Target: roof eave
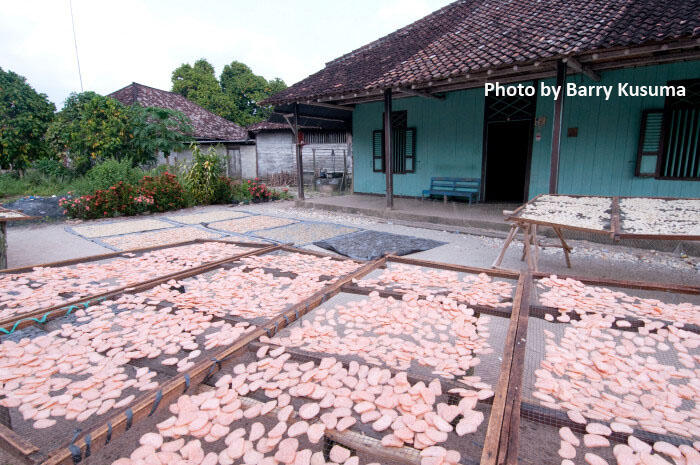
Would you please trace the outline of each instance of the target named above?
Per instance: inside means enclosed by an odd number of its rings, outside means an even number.
[[[330,93],[277,99],[271,98],[266,101],[269,105],[282,105],[294,103],[303,103],[311,105],[338,104],[353,104],[379,100],[385,90],[391,88],[395,93],[394,97],[399,98],[416,96],[408,93],[402,93],[401,89],[422,90],[435,93],[479,87],[490,81],[498,80],[503,83],[523,81],[553,77],[556,73],[556,61],[566,58],[574,58],[579,62],[595,71],[600,71],[689,60],[700,59],[700,38],[690,37],[689,38],[659,41],[628,47],[621,46],[587,51],[565,55],[558,55],[490,68],[484,68],[470,72],[448,77],[437,76],[434,80],[417,80],[347,91],[343,93]]]

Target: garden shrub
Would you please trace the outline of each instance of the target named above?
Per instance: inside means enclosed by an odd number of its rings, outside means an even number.
[[[219,176],[214,189],[212,200],[211,204],[227,204],[232,202],[232,195],[233,191],[234,181],[229,178],[225,176]]]
[[[235,181],[221,174],[222,168],[220,158],[216,152],[203,153],[195,147],[192,167],[179,178],[166,170],[151,170],[152,175],[138,176],[143,172],[131,167],[128,160],[121,161],[109,160],[92,168],[82,183],[81,196],[64,198],[59,203],[64,209],[64,213],[73,218],[88,219],[135,215],[148,212],[163,212],[184,208],[192,203],[200,205],[215,204],[225,204],[235,202],[261,202],[289,197],[287,190],[279,191],[271,189],[257,178],[250,181]],[[104,188],[102,187],[112,179],[117,179],[114,183]],[[180,179],[184,180],[185,189]]]
[[[118,160],[114,159],[108,159],[96,165],[87,172],[83,178],[79,180],[76,187],[79,193],[86,195],[92,194],[99,190],[107,189],[121,181],[121,182],[132,185],[136,184],[143,176],[143,171],[132,166],[131,160],[127,159]]]
[[[153,198],[141,195],[136,186],[120,181],[107,189],[100,189],[89,195],[85,195],[75,198],[64,198],[59,201],[59,205],[63,207],[66,214],[71,218],[92,219],[119,216],[126,216],[135,215],[149,210],[153,204]]]
[[[192,165],[187,171],[184,176],[186,187],[193,202],[199,205],[206,205],[214,203],[217,194],[217,190],[222,189],[220,178],[223,172],[222,160],[216,151],[212,148],[206,153],[202,152],[199,146],[194,145],[192,153],[193,154]]]
[[[163,212],[187,207],[184,190],[174,175],[166,172],[158,176],[145,176],[135,185],[120,181],[107,189],[100,189],[91,194],[80,196],[76,198],[63,198],[59,203],[64,209],[66,214],[71,218],[92,219],[119,216],[129,216],[149,212]]]
[[[58,180],[62,181],[70,178],[72,175],[71,171],[59,160],[51,158],[41,158],[33,163],[33,168],[39,173],[47,179],[52,180]]]
[[[249,203],[252,198],[249,188],[248,181],[234,181],[231,186],[231,201],[234,203]]]
[[[161,212],[183,208],[187,206],[184,189],[178,181],[175,175],[166,171],[161,174],[154,176],[144,176],[139,183],[139,190],[140,194],[153,199],[153,203],[149,211]]]
[[[279,194],[275,191],[270,189],[265,183],[261,182],[259,178],[254,178],[256,179],[247,181],[249,193],[251,198],[253,202],[263,202],[279,198]]]

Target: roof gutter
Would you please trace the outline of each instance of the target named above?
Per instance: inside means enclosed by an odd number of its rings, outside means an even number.
[[[248,143],[253,143],[255,142],[250,139],[230,140],[222,140],[214,139],[210,140],[204,139],[196,139],[192,142],[195,143],[205,143],[209,144],[224,143],[239,143],[243,144]]]

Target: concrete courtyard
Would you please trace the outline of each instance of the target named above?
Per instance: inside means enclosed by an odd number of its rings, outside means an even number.
[[[371,230],[437,240],[446,243],[438,247],[410,255],[417,258],[488,268],[500,250],[506,233],[502,228],[484,229],[371,216],[297,206],[291,201],[273,203],[233,207],[221,205],[195,208],[154,215],[83,222],[72,221],[10,226],[8,230],[8,267],[26,266],[134,248],[198,238],[211,238],[255,242],[285,242],[309,249],[322,250],[311,242],[359,230]],[[543,249],[540,255],[539,270],[553,273],[694,285],[700,282],[700,257],[686,255],[680,250],[662,252],[647,248],[636,248],[634,243],[603,244],[584,240],[570,240],[573,246],[572,269],[566,268],[561,250],[554,248]],[[521,270],[525,265],[521,260],[522,245],[518,241],[507,251],[502,267]],[[496,216],[490,213],[490,220],[495,221]]]

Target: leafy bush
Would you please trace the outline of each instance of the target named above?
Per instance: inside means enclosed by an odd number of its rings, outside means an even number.
[[[4,169],[23,170],[34,160],[49,153],[48,145],[43,137],[54,116],[55,105],[50,102],[45,94],[38,93],[27,83],[25,78],[11,71],[5,71],[0,67],[0,168]]]
[[[212,199],[212,204],[227,204],[232,202],[233,182],[231,179],[225,176],[219,176],[219,177],[215,186]]]
[[[148,212],[163,212],[186,207],[185,191],[174,175],[165,172],[157,176],[145,176],[136,183],[131,183],[119,181],[106,189],[98,189],[91,193],[74,198],[68,197],[62,199],[58,202],[64,209],[64,213],[73,218],[90,219],[119,216],[128,216]]]
[[[262,183],[259,178],[254,178],[256,179],[247,181],[248,185],[248,189],[253,202],[261,202],[268,201],[274,199],[274,191],[270,190],[265,183]]]
[[[69,179],[72,175],[71,171],[60,161],[52,158],[42,158],[33,163],[33,168],[42,175],[49,179],[62,180]]]
[[[214,203],[217,196],[222,194],[216,192],[223,188],[220,181],[223,171],[222,160],[216,151],[212,148],[206,153],[202,152],[199,146],[194,145],[193,150],[192,166],[187,171],[184,176],[186,187],[193,202],[199,205],[206,205]]]
[[[237,181],[232,183],[231,190],[231,201],[239,203],[249,203],[252,198],[249,188],[248,181]]]
[[[46,131],[46,138],[55,152],[70,158],[75,172],[82,174],[88,171],[93,165],[109,158],[122,159],[128,158],[134,166],[153,164],[159,151],[166,154],[183,149],[186,141],[191,139],[192,128],[189,120],[182,112],[159,108],[145,108],[138,105],[129,107],[112,98],[99,95],[93,92],[85,92],[78,94],[71,94]]]
[[[141,195],[154,200],[149,211],[161,212],[183,208],[187,206],[184,189],[177,180],[176,176],[167,172],[154,176],[146,176],[142,178],[139,184],[139,191]]]
[[[138,168],[132,167],[130,160],[124,159],[119,161],[115,159],[108,159],[103,162],[96,165],[88,171],[82,179],[78,181],[76,188],[79,193],[85,195],[92,194],[99,190],[103,190],[115,185],[121,181],[127,184],[134,185],[143,177],[143,171]]]
[[[89,195],[84,195],[73,199],[64,198],[59,201],[59,205],[63,207],[66,214],[71,218],[92,219],[126,215],[135,215],[147,211],[153,203],[153,199],[139,194],[135,186],[121,181],[107,189],[100,189]]]

